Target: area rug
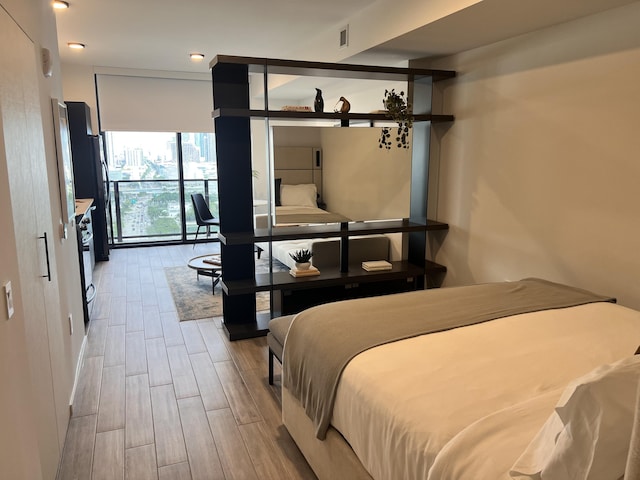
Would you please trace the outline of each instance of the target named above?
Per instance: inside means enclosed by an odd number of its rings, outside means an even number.
[[[216,285],[214,294],[212,295],[211,278],[204,276],[197,277],[196,271],[186,266],[166,267],[165,273],[180,321],[194,320],[204,318],[223,316],[221,284]],[[257,292],[256,297],[256,311],[268,311],[270,307],[270,292]],[[256,262],[256,270],[261,271],[260,262]]]

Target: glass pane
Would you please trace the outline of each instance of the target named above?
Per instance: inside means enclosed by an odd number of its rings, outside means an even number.
[[[218,212],[217,167],[215,153],[215,138],[213,133],[182,133],[182,149],[184,180],[187,239],[194,239],[197,227],[190,194],[199,193],[203,195],[207,201],[212,215],[217,218]],[[203,238],[207,233],[202,227],[197,238]],[[216,237],[217,228],[211,228],[209,233]]]
[[[181,238],[179,190],[177,181],[117,181],[116,197],[117,203],[120,207],[119,223],[120,229],[117,229],[116,240],[121,242],[142,241],[153,241],[176,240]]]
[[[111,180],[150,180],[163,179],[178,180],[177,134],[173,133],[159,132],[106,132],[106,138],[110,176]]]
[[[179,196],[179,185],[177,143],[176,133],[154,132],[106,132],[107,158],[113,195],[111,202],[114,236],[113,243],[177,240],[181,239],[181,210]]]
[[[197,228],[190,195],[194,193],[204,194],[214,218],[218,216],[217,176],[214,135],[210,133],[184,133],[179,136],[175,133],[157,132],[106,132],[107,155],[112,191],[111,210],[113,234],[112,243],[156,242],[182,240],[183,221],[180,197],[180,181],[178,155],[178,148],[181,148],[184,185],[184,204],[187,239],[194,239]],[[201,228],[199,239],[208,233],[215,239],[216,228],[206,232]]]

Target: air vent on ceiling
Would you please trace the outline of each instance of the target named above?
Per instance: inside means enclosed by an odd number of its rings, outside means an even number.
[[[339,36],[339,44],[340,48],[343,48],[348,46],[349,36],[349,27],[348,25],[340,29]]]

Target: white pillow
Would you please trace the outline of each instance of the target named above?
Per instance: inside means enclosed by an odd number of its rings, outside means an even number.
[[[570,383],[563,393],[553,413],[509,472],[513,479],[562,480],[617,480],[623,478],[636,408],[636,394],[640,377],[640,356],[636,355],[609,365],[604,365]]]
[[[280,200],[282,206],[304,206],[317,207],[317,189],[315,184],[308,184],[288,185],[282,184],[280,188]]]

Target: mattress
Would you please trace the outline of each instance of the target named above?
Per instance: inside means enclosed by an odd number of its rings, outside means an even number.
[[[372,477],[376,479],[426,479],[433,468],[430,479],[465,478],[509,479],[507,472],[548,417],[567,383],[598,366],[634,354],[640,337],[640,312],[610,303],[594,303],[587,305],[522,314],[443,332],[429,334],[379,346],[359,354],[345,368],[338,386],[331,424],[342,434]],[[477,446],[475,456],[466,453],[467,446],[477,442],[477,432],[492,431],[504,424],[513,426],[493,439],[494,445]],[[458,462],[461,455],[468,459],[465,472]],[[492,461],[487,461],[488,451]]]
[[[275,207],[275,216],[272,224],[275,226],[293,226],[314,224],[333,223],[348,222],[351,220],[339,214],[330,212],[316,207],[290,205],[292,206],[279,206]],[[260,214],[255,216],[255,228],[269,228],[269,214]]]
[[[324,210],[316,207],[302,206],[276,206],[276,220],[275,224],[278,226],[307,224],[332,223],[349,222],[350,219],[342,215]]]

